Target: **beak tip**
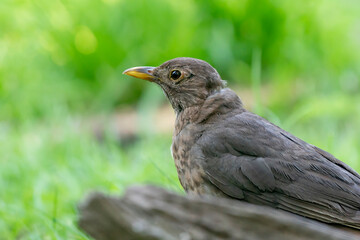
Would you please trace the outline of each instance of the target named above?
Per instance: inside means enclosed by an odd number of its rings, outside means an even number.
[[[129,74],[129,73],[134,71],[134,68],[129,68],[125,70],[122,72],[122,74],[132,76],[130,75]]]

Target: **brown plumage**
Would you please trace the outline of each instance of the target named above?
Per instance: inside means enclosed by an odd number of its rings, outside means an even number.
[[[128,69],[123,73],[151,81],[160,85],[176,113],[175,131],[173,137],[172,152],[178,173],[179,179],[186,192],[194,194],[208,194],[228,197],[281,209],[324,222],[338,224],[360,229],[360,175],[330,154],[296,137],[264,119],[244,109],[240,98],[231,90],[225,87],[225,83],[214,68],[204,61],[191,58],[177,58],[166,62],[158,67],[140,67]]]

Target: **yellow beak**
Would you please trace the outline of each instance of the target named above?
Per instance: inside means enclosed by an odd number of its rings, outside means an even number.
[[[152,74],[155,67],[132,67],[134,68],[130,68],[124,71],[123,74],[124,74],[138,78],[146,80],[153,82],[155,78]]]

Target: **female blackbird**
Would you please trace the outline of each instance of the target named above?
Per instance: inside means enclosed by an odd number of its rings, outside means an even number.
[[[166,62],[158,67],[137,67],[126,70],[125,74],[157,83],[163,90],[176,113],[175,131],[173,136],[172,153],[180,181],[186,192],[193,194],[224,196],[256,204],[269,206],[328,223],[338,224],[360,229],[360,175],[348,166],[327,152],[305,142],[264,119],[244,109],[240,98],[231,90],[225,87],[225,83],[214,68],[204,61],[191,58],[177,58]]]

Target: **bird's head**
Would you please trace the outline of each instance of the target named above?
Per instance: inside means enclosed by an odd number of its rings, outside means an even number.
[[[209,95],[225,87],[225,81],[223,81],[216,70],[211,65],[204,61],[192,58],[186,58],[176,58],[168,61],[157,67],[136,67],[125,70],[123,73],[127,75],[157,83],[163,90],[177,114],[186,108],[202,104]]]

